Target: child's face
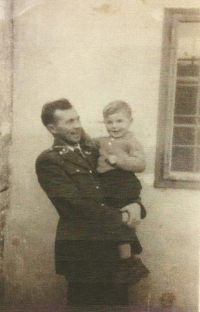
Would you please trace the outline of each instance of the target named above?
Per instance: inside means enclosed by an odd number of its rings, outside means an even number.
[[[104,118],[104,122],[107,130],[110,136],[114,138],[119,138],[125,135],[128,131],[132,123],[132,117],[127,116],[125,112],[121,111],[114,113]]]

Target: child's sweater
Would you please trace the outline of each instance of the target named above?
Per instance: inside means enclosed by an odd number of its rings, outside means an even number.
[[[116,139],[109,137],[100,137],[97,139],[99,150],[100,158],[99,156],[97,171],[100,173],[115,169],[116,167],[124,170],[134,172],[134,173],[141,172],[145,169],[145,160],[143,148],[136,138],[132,132],[128,132],[125,136]],[[118,156],[117,163],[115,167],[109,165],[106,159],[110,154]]]

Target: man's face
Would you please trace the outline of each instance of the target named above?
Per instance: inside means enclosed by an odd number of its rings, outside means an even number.
[[[55,136],[60,138],[72,145],[75,144],[79,143],[81,138],[82,132],[82,127],[80,122],[80,118],[78,114],[74,108],[70,108],[72,109],[60,110],[56,110],[54,114],[54,123],[48,126],[49,131]]]

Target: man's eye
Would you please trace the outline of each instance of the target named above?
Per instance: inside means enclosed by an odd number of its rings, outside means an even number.
[[[73,123],[73,119],[69,119],[71,120],[66,121],[66,125],[67,123],[68,125]]]

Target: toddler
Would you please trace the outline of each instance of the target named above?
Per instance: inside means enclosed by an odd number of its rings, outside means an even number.
[[[140,200],[141,183],[134,173],[137,172],[142,172],[145,168],[145,162],[143,149],[141,145],[137,140],[134,135],[129,129],[133,121],[131,108],[126,102],[120,101],[115,101],[108,104],[103,111],[104,123],[109,136],[101,137],[97,139],[97,142],[99,150],[99,156],[97,170],[99,173],[100,179],[106,195],[107,204],[111,206],[119,209],[132,203],[138,203],[141,207],[141,218],[145,218],[146,212]],[[119,244],[119,249],[120,257],[124,259],[131,257],[131,247],[139,250],[135,253],[140,253],[142,250],[141,246],[136,236],[133,231],[133,238],[132,242],[124,241]],[[138,246],[132,246],[131,243],[136,245]]]

